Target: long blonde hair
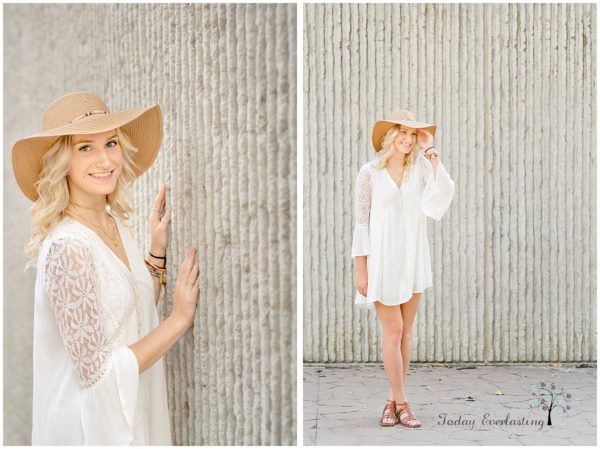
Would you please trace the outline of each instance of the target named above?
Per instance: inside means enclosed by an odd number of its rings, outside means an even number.
[[[401,125],[396,124],[389,129],[382,140],[382,149],[377,153],[378,161],[378,168],[382,169],[386,166],[388,159],[394,154],[396,150],[394,143],[401,129]],[[405,155],[404,162],[404,166],[405,174],[407,174],[416,161],[420,147],[417,138],[415,143],[409,153]]]
[[[42,169],[34,186],[38,194],[38,198],[33,204],[30,209],[33,225],[29,242],[24,250],[28,260],[26,268],[36,265],[41,244],[51,230],[64,216],[64,211],[69,203],[69,190],[66,176],[69,172],[72,152],[72,136],[61,136],[44,155],[42,161]],[[128,194],[128,189],[135,178],[135,172],[136,166],[132,155],[138,151],[133,145],[126,134],[118,127],[116,132],[123,156],[123,163],[122,170],[113,192],[107,196],[107,203],[114,214],[124,222],[129,219],[129,215],[133,210],[129,203]]]

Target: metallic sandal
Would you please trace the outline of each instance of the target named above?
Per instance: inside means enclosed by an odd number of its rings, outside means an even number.
[[[395,426],[398,422],[396,411],[396,402],[392,400],[387,400],[387,401],[380,419],[380,425],[386,427]]]
[[[403,426],[409,428],[417,428],[421,427],[421,422],[417,419],[409,405],[407,401],[401,402],[396,403],[396,414],[398,423]]]

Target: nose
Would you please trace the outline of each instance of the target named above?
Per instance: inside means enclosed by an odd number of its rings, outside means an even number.
[[[102,169],[106,169],[110,168],[111,164],[111,160],[109,156],[108,152],[106,148],[102,148],[101,150],[96,153],[97,155],[96,165],[100,168]]]

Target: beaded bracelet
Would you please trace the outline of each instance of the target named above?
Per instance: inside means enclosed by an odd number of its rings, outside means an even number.
[[[146,259],[145,258],[145,263],[152,276],[158,278],[160,285],[166,285],[167,281],[167,277],[166,268],[161,268],[156,266]]]

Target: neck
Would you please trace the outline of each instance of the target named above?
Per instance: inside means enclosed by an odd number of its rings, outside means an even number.
[[[406,154],[396,150],[388,160],[387,163],[392,165],[393,166],[403,166],[405,161]]]
[[[106,195],[83,195],[72,192],[69,198],[69,203],[66,209],[66,211],[74,214],[101,226],[106,227],[108,224],[108,219],[105,207],[106,203]]]

